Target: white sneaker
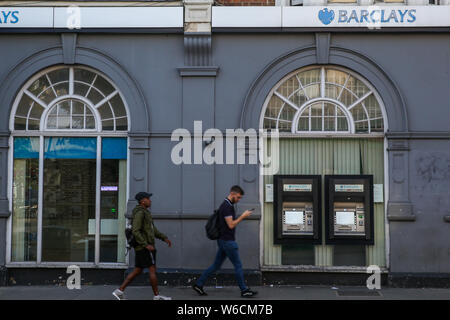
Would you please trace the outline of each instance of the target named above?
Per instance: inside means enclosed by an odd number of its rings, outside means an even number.
[[[119,300],[126,300],[124,293],[124,292],[119,289],[117,289],[113,291],[112,295],[118,299]]]
[[[170,297],[165,296],[161,295],[158,295],[154,296],[153,300],[172,300],[172,298]]]

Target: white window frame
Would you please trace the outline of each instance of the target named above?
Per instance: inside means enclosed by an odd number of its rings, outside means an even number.
[[[101,167],[102,163],[101,154],[102,149],[101,142],[103,137],[127,137],[127,181],[129,181],[130,169],[130,156],[128,135],[127,131],[102,131],[101,120],[100,116],[97,110],[89,100],[78,95],[70,94],[55,98],[50,104],[42,104],[46,108],[41,116],[40,130],[14,130],[14,120],[17,107],[25,91],[32,83],[43,75],[61,68],[61,66],[56,66],[44,70],[36,74],[26,82],[17,96],[13,105],[10,117],[10,128],[11,134],[9,139],[8,168],[8,187],[9,209],[12,214],[8,219],[7,224],[6,253],[6,267],[44,267],[48,268],[65,267],[75,264],[83,268],[127,269],[129,264],[129,255],[126,255],[124,263],[100,262],[100,204]],[[47,137],[91,137],[97,139],[96,163],[96,206],[95,210],[96,218],[95,251],[95,257],[94,262],[42,262],[42,255],[43,178],[44,160],[44,139]],[[12,255],[12,228],[13,202],[13,195],[12,191],[13,183],[14,141],[15,137],[39,137],[40,141],[39,160],[38,205],[37,238],[37,261],[16,262],[11,261]],[[46,129],[46,126],[48,114],[55,104],[66,99],[71,99],[80,100],[86,103],[93,113],[97,129]],[[125,99],[119,90],[115,85],[107,76],[96,70],[85,66],[75,66],[78,68],[83,68],[103,77],[114,87],[114,95],[107,95],[113,97],[116,93],[121,96],[126,112],[128,131],[130,127],[129,109]],[[73,67],[70,66],[69,76],[73,81]],[[126,199],[129,199],[129,185],[127,182],[126,193]],[[73,90],[73,86],[69,85],[69,91]],[[100,106],[104,99],[95,106]]]

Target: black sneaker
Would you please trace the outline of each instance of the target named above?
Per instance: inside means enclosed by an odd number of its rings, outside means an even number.
[[[249,298],[254,296],[258,293],[255,291],[250,290],[250,288],[247,288],[247,289],[241,292],[241,297]]]
[[[197,285],[195,283],[192,287],[194,291],[196,291],[199,295],[204,296],[208,295],[207,294],[203,289],[204,288]]]

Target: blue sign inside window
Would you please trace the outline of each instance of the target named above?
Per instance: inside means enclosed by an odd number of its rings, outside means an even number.
[[[44,154],[44,158],[49,159],[96,159],[97,145],[97,139],[95,138],[54,137],[45,138]]]
[[[14,158],[17,159],[38,159],[39,157],[39,138],[35,137],[19,137],[14,139]]]
[[[127,138],[103,138],[102,141],[102,159],[127,159]]]

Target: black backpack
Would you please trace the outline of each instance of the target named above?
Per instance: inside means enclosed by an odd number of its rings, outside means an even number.
[[[131,227],[127,227],[125,230],[125,234],[127,241],[127,246],[128,248],[132,248],[136,247],[138,243],[137,243],[135,238],[132,232],[132,228]]]
[[[127,242],[127,253],[131,248],[135,248],[138,244],[132,232],[132,223],[134,216],[134,214],[130,219],[130,225],[125,228],[125,235]]]
[[[207,236],[210,240],[216,240],[218,239],[220,235],[219,228],[219,211],[214,209],[214,213],[209,217],[205,227],[206,232]]]

